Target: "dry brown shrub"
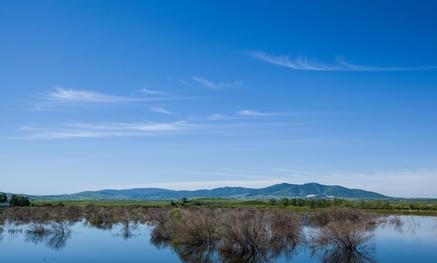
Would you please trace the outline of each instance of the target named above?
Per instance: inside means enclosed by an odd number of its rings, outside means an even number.
[[[358,255],[359,249],[360,247],[364,247],[373,236],[373,231],[376,226],[377,221],[377,217],[360,210],[345,208],[329,208],[311,216],[311,222],[319,229],[311,239],[313,247],[320,248],[330,251],[334,251],[334,253],[329,253],[327,254],[340,255]]]

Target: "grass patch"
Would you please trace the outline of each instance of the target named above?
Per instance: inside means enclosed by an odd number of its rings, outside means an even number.
[[[277,208],[286,209],[298,212],[316,212],[323,208],[338,207],[356,208],[371,211],[376,213],[391,214],[424,215],[437,215],[437,200],[406,200],[402,199],[396,200],[366,200],[322,199],[318,200],[314,199],[274,199],[268,200],[254,199],[250,200],[240,199],[210,198],[199,198],[197,199],[192,199],[152,201],[112,200],[74,200],[64,201],[42,200],[36,200],[32,202],[32,206],[45,206],[75,206],[84,207],[88,206],[111,207],[121,207],[130,206],[154,208],[186,207],[201,208],[245,208],[245,207],[262,209]]]

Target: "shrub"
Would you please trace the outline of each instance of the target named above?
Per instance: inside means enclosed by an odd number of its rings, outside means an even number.
[[[348,251],[352,251],[357,250],[359,246],[364,245],[372,236],[372,232],[367,228],[367,224],[364,222],[360,223],[342,222],[329,222],[326,226],[321,228],[319,235],[315,241],[317,245],[328,246],[335,247],[333,248]]]
[[[271,211],[260,211],[253,209],[243,209],[236,211],[229,211],[223,221],[222,235],[223,241],[221,249],[221,255],[225,260],[228,256],[235,257],[239,257],[239,261],[249,262],[262,260],[264,259],[277,256],[283,252],[288,252],[292,250],[300,240],[303,222],[302,218],[288,211],[281,211],[277,210]]]
[[[373,230],[377,222],[375,217],[360,210],[344,208],[329,208],[312,216],[311,221],[315,226],[318,226],[318,232],[316,236],[312,238],[314,247],[320,247],[332,249],[332,251],[349,252],[357,252],[359,247],[365,245],[373,235]]]
[[[370,225],[375,224],[375,217],[370,214],[358,209],[345,208],[337,207],[332,208],[324,209],[318,213],[312,214],[310,220],[313,225],[322,227],[327,225],[330,222],[342,222],[346,221],[352,223],[366,222]]]

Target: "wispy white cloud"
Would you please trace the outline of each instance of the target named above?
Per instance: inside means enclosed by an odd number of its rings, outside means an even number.
[[[149,95],[162,95],[166,93],[159,91],[146,88],[144,88],[140,90],[141,93]]]
[[[196,82],[200,84],[205,87],[212,89],[216,89],[227,88],[235,87],[239,85],[241,85],[241,83],[240,81],[228,82],[220,82],[212,81],[202,77],[194,76],[192,79]]]
[[[236,117],[234,116],[230,116],[222,114],[216,113],[217,114],[213,114],[208,117],[208,120],[216,120],[214,121],[223,120],[229,120],[236,119]]]
[[[237,112],[238,115],[248,117],[263,117],[279,115],[276,113],[269,113],[257,111],[251,110],[241,110]]]
[[[77,123],[65,124],[65,126],[74,127],[85,128],[93,130],[106,130],[125,131],[129,131],[152,132],[160,132],[180,130],[184,128],[188,128],[191,124],[189,124],[185,121],[180,121],[176,122],[136,122],[132,123],[126,122],[121,122],[98,124],[91,124]]]
[[[294,70],[319,71],[378,71],[410,71],[429,70],[433,70],[437,69],[436,65],[427,66],[407,67],[390,67],[370,66],[353,64],[348,62],[342,57],[338,57],[334,63],[328,64],[323,63],[311,60],[305,57],[301,56],[296,57],[292,57],[285,55],[273,55],[263,52],[250,52],[249,54],[253,57],[259,60],[272,64],[288,68]]]
[[[100,138],[117,137],[136,136],[159,135],[164,135],[191,129],[195,125],[182,121],[162,123],[151,122],[127,123],[104,123],[100,124],[78,123],[71,123],[49,128],[43,128],[36,126],[25,126],[21,127],[22,131],[29,133],[29,137],[33,139],[60,139],[83,138]]]
[[[243,119],[255,117],[269,117],[290,116],[294,116],[307,114],[311,114],[311,112],[264,112],[255,110],[251,110],[245,109],[247,110],[241,110],[237,111],[233,114],[228,115],[219,113],[216,113],[211,115],[207,118],[208,120],[219,121]]]
[[[241,136],[245,134],[256,132],[260,130],[283,128],[307,125],[306,123],[282,121],[283,122],[247,122],[243,121],[235,122],[221,122],[211,123],[206,120],[202,121],[194,122],[183,120],[174,122],[132,122],[90,123],[66,123],[49,126],[40,126],[36,124],[20,127],[20,130],[25,133],[25,138],[36,139],[61,139],[84,138],[104,138],[123,137],[171,135],[177,134],[181,135],[186,134],[221,134],[225,136]]]
[[[58,87],[48,93],[45,97],[44,103],[39,103],[37,108],[34,107],[34,110],[43,110],[47,103],[105,103],[109,104],[118,103],[124,103],[156,101],[174,100],[179,98],[166,97],[168,96],[162,97],[163,96],[157,97],[133,96],[121,96],[104,93],[88,90],[81,90],[68,88]],[[144,94],[155,95],[162,95],[164,94],[157,91],[144,89],[140,92]]]
[[[172,115],[176,114],[176,113],[169,111],[166,109],[162,107],[150,107],[149,109],[154,112],[159,113],[170,115]]]
[[[139,101],[139,98],[127,97],[122,96],[118,96],[92,91],[82,90],[68,89],[60,87],[57,87],[47,95],[47,99],[51,101],[62,102],[90,102],[113,103],[128,102],[135,101]]]

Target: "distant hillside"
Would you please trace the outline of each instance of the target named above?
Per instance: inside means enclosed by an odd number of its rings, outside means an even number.
[[[185,198],[205,198],[207,197],[226,198],[257,199],[290,197],[291,198],[336,198],[359,199],[384,199],[389,197],[373,192],[357,189],[350,189],[345,187],[333,185],[333,186],[310,183],[301,185],[282,183],[263,188],[256,189],[239,187],[225,187],[208,190],[195,190],[191,191],[185,190],[172,190],[156,188],[140,188],[121,190],[111,190],[111,189],[96,191],[89,191],[66,195],[37,196],[38,199],[65,200],[171,200]]]

